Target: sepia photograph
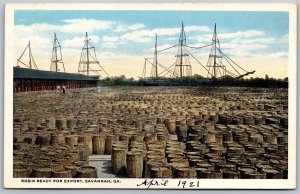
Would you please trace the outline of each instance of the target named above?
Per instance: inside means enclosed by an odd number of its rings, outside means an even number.
[[[70,188],[155,189],[216,189],[225,188],[248,189],[292,189],[296,187],[296,58],[297,28],[296,5],[287,3],[234,4],[177,3],[121,4],[7,4],[5,12],[5,47],[4,158],[4,187],[9,188]]]

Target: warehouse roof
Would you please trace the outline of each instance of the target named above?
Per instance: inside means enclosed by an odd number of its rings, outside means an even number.
[[[14,67],[14,80],[15,78],[22,79],[46,79],[65,80],[98,80],[99,78],[99,76],[88,76],[81,74],[70,73],[56,72],[39,70],[24,68],[18,67]]]

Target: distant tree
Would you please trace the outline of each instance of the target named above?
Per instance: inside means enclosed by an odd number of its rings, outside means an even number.
[[[266,73],[265,78],[266,81],[267,79],[268,81],[269,77]]]

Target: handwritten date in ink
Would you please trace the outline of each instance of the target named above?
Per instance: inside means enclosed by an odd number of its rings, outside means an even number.
[[[150,179],[151,180],[146,179],[141,183],[136,185],[139,187],[140,186],[146,186],[148,190],[151,187],[159,186],[163,186],[166,187],[168,183],[168,180],[163,180],[165,179],[160,180]]]
[[[200,185],[200,181],[187,181],[179,180],[178,184],[177,186],[181,188],[198,188]]]

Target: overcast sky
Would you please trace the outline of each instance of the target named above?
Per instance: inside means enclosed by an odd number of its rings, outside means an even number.
[[[184,23],[187,40],[187,45],[196,46],[211,44],[214,23],[217,23],[217,29],[222,51],[248,71],[257,70],[253,77],[264,77],[266,73],[271,77],[282,78],[287,77],[288,53],[288,12],[246,12],[212,11],[88,11],[42,11],[17,10],[14,17],[15,26],[14,30],[15,50],[14,54],[16,59],[21,55],[29,40],[31,41],[32,52],[39,69],[44,70],[50,69],[54,31],[61,44],[63,59],[67,72],[77,72],[81,50],[83,46],[85,32],[88,32],[91,41],[96,48],[98,60],[110,75],[123,75],[136,78],[142,74],[144,63],[144,57],[153,57],[153,49],[156,32],[158,36],[158,50],[177,44],[182,21]],[[158,59],[161,64],[168,66],[175,63],[177,48],[159,53]],[[201,62],[206,65],[210,49],[210,47],[198,50],[190,50]],[[194,60],[190,59],[194,74],[207,75],[204,69]]]

